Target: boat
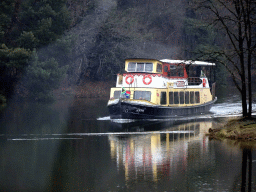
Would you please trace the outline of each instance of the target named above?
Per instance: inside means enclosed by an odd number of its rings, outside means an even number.
[[[217,99],[215,96],[215,82],[205,76],[207,74],[213,77],[211,69],[216,65],[213,63],[201,61],[180,60],[162,59],[164,60],[131,58],[125,60],[125,72],[121,74],[117,74],[116,86],[111,88],[110,93],[110,98],[107,105],[111,119],[168,119],[204,113],[208,112]]]

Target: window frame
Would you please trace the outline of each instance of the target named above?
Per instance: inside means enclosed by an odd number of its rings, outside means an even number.
[[[127,71],[130,72],[152,72],[155,70],[153,69],[154,63],[144,62],[129,62],[127,67]],[[143,63],[143,70],[138,70],[138,65],[142,65]],[[131,63],[132,64],[136,65],[135,66],[135,67],[132,68],[135,70],[130,70]],[[149,66],[150,64],[151,66],[151,70],[148,70]]]
[[[151,91],[141,91],[137,90],[139,91],[134,91],[133,95],[133,99],[136,100],[146,100],[150,102],[151,100],[151,95],[152,95]],[[143,95],[145,96],[141,95],[143,93],[147,94],[149,95]],[[141,97],[142,96],[144,97]],[[137,98],[138,97],[140,98]]]

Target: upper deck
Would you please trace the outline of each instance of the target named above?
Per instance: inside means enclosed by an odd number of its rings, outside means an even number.
[[[125,62],[125,71],[129,73],[153,73],[162,74],[162,62],[154,59],[126,59]]]
[[[181,87],[187,86],[205,87],[209,87],[208,81],[203,72],[200,76],[196,77],[189,78],[187,71],[188,66],[212,66],[216,64],[212,63],[197,61],[175,60],[164,59],[164,60],[147,59],[125,59],[125,74],[118,74],[116,87],[129,87],[166,88],[167,84],[172,84],[177,87],[183,88]]]

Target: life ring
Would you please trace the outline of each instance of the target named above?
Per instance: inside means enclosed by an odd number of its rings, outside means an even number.
[[[203,87],[206,87],[206,79],[203,79]]]
[[[132,84],[134,82],[134,78],[133,75],[127,75],[125,79],[126,83],[128,84]],[[127,80],[130,79],[129,81]]]
[[[149,75],[144,75],[143,79],[143,83],[146,85],[149,85],[152,81],[152,77]],[[147,78],[149,78],[149,81],[147,82],[144,80]]]

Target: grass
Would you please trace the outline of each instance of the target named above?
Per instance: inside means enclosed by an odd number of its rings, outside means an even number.
[[[225,124],[218,128],[213,129],[211,128],[210,127],[209,132],[207,135],[208,135],[210,139],[216,139],[220,140],[227,139],[245,141],[256,141],[256,118],[247,119],[245,118],[241,118],[237,119],[234,119],[230,120]]]

